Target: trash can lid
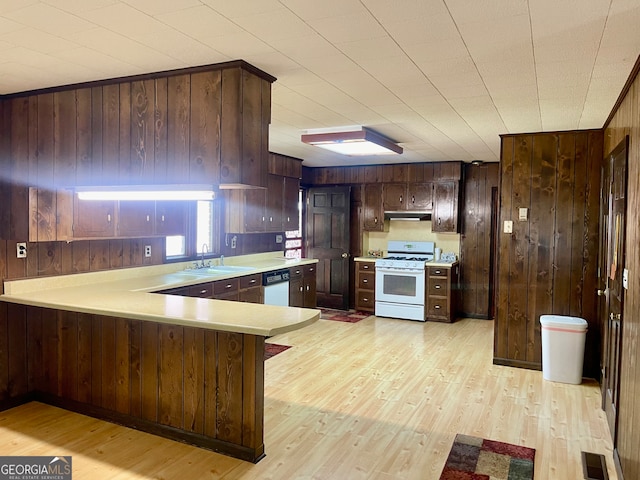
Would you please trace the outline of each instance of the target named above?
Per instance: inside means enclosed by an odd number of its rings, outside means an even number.
[[[555,315],[540,315],[540,322],[543,327],[554,327],[566,330],[578,331],[579,332],[586,331],[589,323],[584,319],[578,317]]]

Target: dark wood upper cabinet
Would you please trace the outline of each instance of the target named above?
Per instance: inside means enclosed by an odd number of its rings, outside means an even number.
[[[150,236],[154,234],[155,216],[155,201],[120,201],[118,205],[118,223],[117,232],[118,236],[128,236],[132,237],[141,236]]]
[[[434,184],[429,182],[430,183],[409,183],[407,190],[407,210],[426,211],[433,211]]]
[[[459,195],[459,186],[456,180],[451,182],[439,182],[435,184],[434,191],[434,206],[432,218],[432,231],[444,233],[459,233],[458,213]]]
[[[382,184],[364,184],[363,207],[363,229],[366,231],[384,231],[384,214],[382,200]]]
[[[116,218],[115,220],[116,205],[116,201],[84,201],[78,200],[76,195],[74,200],[73,213],[73,222],[72,233],[74,238],[110,238],[116,236]]]
[[[155,207],[155,234],[163,236],[170,235],[180,235],[186,233],[186,227],[189,202],[179,201],[157,201]]]
[[[407,183],[384,183],[382,188],[383,206],[383,211],[393,211],[406,210],[407,200]]]

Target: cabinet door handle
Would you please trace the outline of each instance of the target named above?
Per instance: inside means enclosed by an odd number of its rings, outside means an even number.
[[[369,265],[363,265],[363,269],[369,269]]]
[[[257,280],[253,279],[251,280],[250,281],[251,285],[252,284],[256,282],[256,281]]]
[[[225,287],[225,289],[229,289],[233,286],[231,284],[227,284]]]
[[[412,196],[412,203],[415,204],[415,196]]]
[[[310,286],[308,284],[306,287],[307,292],[308,291],[310,290]]]
[[[436,275],[437,274],[440,274],[442,272],[439,270],[435,270]]]
[[[313,272],[315,270],[313,267],[309,269],[309,272]]]
[[[367,302],[370,300],[367,298],[363,298],[363,302]]]
[[[368,280],[367,279],[363,279],[363,283],[368,283]]]
[[[200,291],[200,293],[201,295],[207,293],[207,290],[204,290],[204,289]]]
[[[110,224],[111,220],[111,214],[107,214],[107,220]]]
[[[375,217],[374,219],[374,223],[377,224],[378,222],[378,217]]]
[[[439,309],[442,308],[438,305],[435,305],[434,307],[435,309]]]
[[[164,222],[165,221],[165,217],[163,214],[161,217],[161,221]]]
[[[303,288],[304,287],[300,286],[299,291],[302,292],[303,292]]]
[[[400,195],[399,200],[400,203],[404,202],[403,201],[403,197],[404,196]]]
[[[150,222],[150,217],[148,214],[146,217],[146,221],[149,222]]]
[[[435,285],[435,289],[439,289],[442,287],[439,285]]]

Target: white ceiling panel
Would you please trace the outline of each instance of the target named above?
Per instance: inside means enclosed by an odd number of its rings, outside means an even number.
[[[413,161],[474,160],[497,161],[501,134],[602,127],[640,53],[640,0],[474,0],[328,0],[321,2],[295,0],[0,0],[0,94],[239,59],[245,60],[277,78],[272,90],[271,151],[302,158],[308,166]],[[355,124],[366,125],[402,143],[406,153],[394,158],[348,158],[300,143],[299,137],[304,129]]]

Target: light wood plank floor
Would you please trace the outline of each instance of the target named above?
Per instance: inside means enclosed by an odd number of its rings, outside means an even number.
[[[582,478],[581,450],[605,454],[611,480],[617,480],[612,458],[611,440],[601,407],[598,384],[590,381],[578,386],[543,381],[541,372],[492,365],[493,321],[460,320],[453,324],[425,323],[371,317],[356,324],[322,320],[305,329],[272,338],[270,342],[290,345],[294,347],[266,361],[265,440],[267,457],[255,465],[34,402],[0,413],[0,455],[72,455],[74,479],[360,479],[438,479],[456,432],[536,448],[536,480],[566,480]]]

